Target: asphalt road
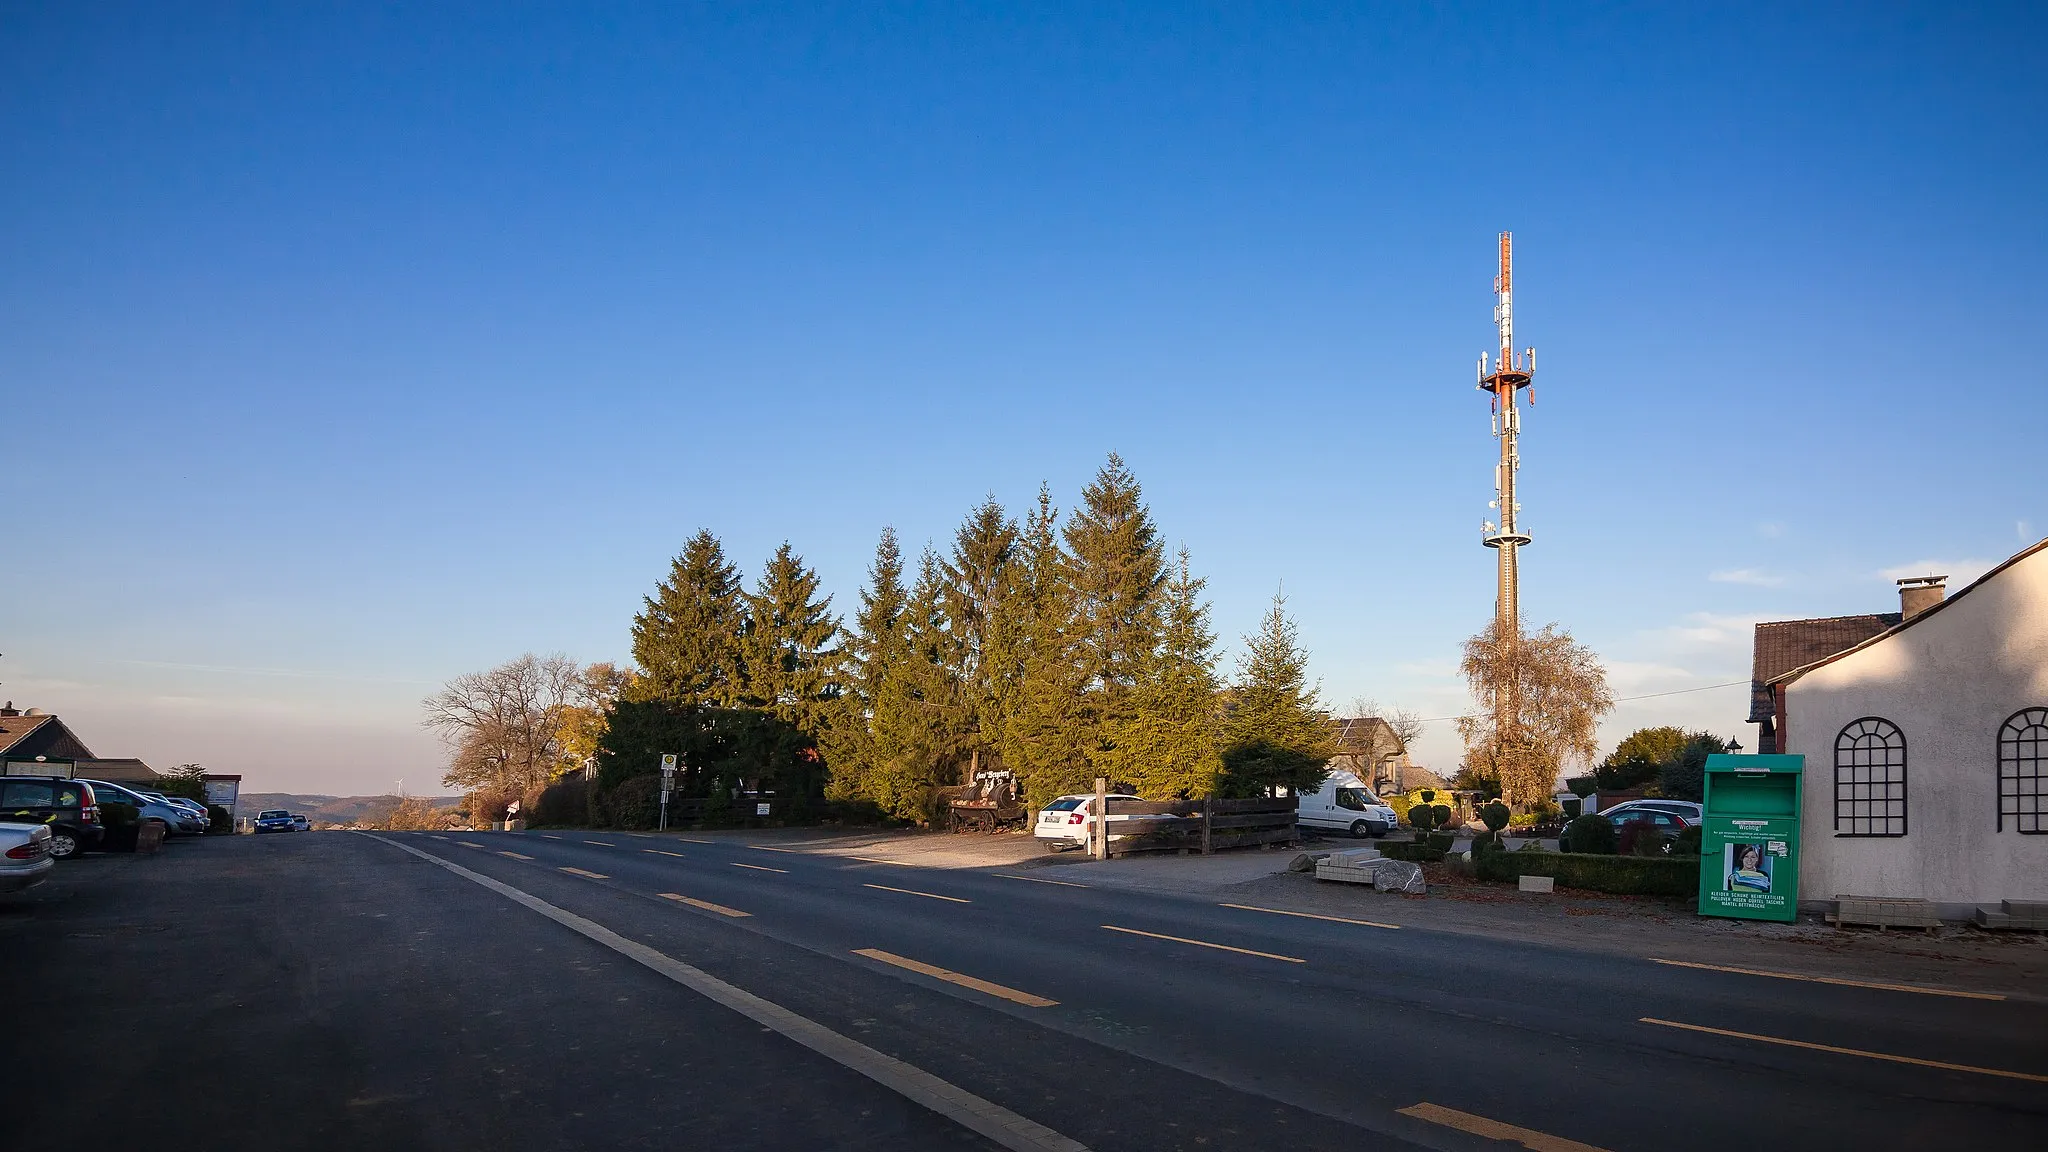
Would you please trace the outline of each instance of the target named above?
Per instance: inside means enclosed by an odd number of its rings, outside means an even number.
[[[510,1147],[1288,1149],[1391,1147],[1651,1150],[1803,1147],[2048,1146],[2048,997],[1993,1000],[1786,980],[1062,882],[1064,869],[944,871],[666,837],[573,833],[309,834],[175,843],[165,858],[85,859],[28,904],[0,905],[0,972],[10,1029],[30,1029],[39,1074],[83,1078],[82,1107],[8,1110],[39,1146],[122,1113],[162,1147],[427,1148]]]

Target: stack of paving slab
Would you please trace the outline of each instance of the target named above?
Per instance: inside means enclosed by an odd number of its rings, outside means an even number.
[[[2048,931],[2048,902],[2018,901],[2001,901],[1999,912],[1980,908],[1976,913],[1975,922],[1979,927],[1998,930]]]
[[[1354,883],[1373,884],[1379,868],[1389,862],[1375,848],[1358,848],[1333,852],[1317,861],[1314,873],[1318,879]]]

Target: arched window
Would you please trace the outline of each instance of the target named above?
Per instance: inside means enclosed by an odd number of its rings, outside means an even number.
[[[1868,717],[1849,723],[1838,736],[1835,749],[1835,829],[1838,836],[1904,836],[1907,832],[1907,748],[1904,736],[1896,725],[1882,718]]]
[[[2010,818],[2014,829],[2023,834],[2048,833],[2048,796],[2044,796],[2043,778],[2048,775],[2048,708],[2029,708],[2015,714],[2002,725],[1998,738],[1998,831],[2004,831]]]

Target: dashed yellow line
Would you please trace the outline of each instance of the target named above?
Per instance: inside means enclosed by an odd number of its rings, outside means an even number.
[[[1645,1017],[1638,1022],[1677,1029],[1771,1044],[1866,1058],[1896,1063],[2048,1084],[2048,1075],[2029,1073],[1946,1062],[1849,1048]]]
[[[754,865],[736,862],[730,862],[733,866],[745,869],[761,871],[782,874],[788,874],[787,870],[763,866]]]
[[[587,845],[605,846],[607,847],[616,846],[614,843],[601,841],[591,840],[587,840],[581,841]]]
[[[429,834],[431,838],[444,841],[449,840],[449,837],[437,834]]]
[[[662,898],[667,899],[736,919],[750,917],[750,913],[674,893],[659,893]]]
[[[1294,957],[1199,940],[1155,933],[1105,924],[1099,927],[1112,931],[1259,957],[1294,963],[1305,963],[1304,959]]]
[[[607,879],[608,875],[591,872],[580,868],[563,866],[557,869],[566,873],[592,879]]]
[[[642,851],[646,853],[663,855],[678,858],[686,858],[684,854],[670,851],[655,849],[643,849]]]
[[[482,849],[486,847],[485,845],[468,841],[456,841],[460,845],[478,849]]]
[[[1231,903],[1219,903],[1221,907],[1280,915],[1314,919],[1383,929],[1398,930],[1401,926],[1397,925],[1343,917],[1277,909]]]
[[[530,861],[534,859],[533,857],[524,855],[507,850],[501,850],[499,854],[505,856],[524,861]]]
[[[860,862],[905,867],[920,867],[912,863],[888,859],[859,856],[854,856],[849,858]]]
[[[789,854],[809,854],[804,851],[771,846],[754,844],[750,844],[745,846],[751,849]]]
[[[1044,884],[1082,888],[1092,888],[1092,885],[1076,882],[1049,879],[1013,874],[992,874],[999,877]]]
[[[1056,1001],[876,949],[858,949],[854,954],[912,971],[963,987],[1031,1007],[1049,1007],[1058,1005]]]
[[[1653,962],[1664,965],[1720,972],[1833,985],[1961,998],[1996,1001],[2007,1000],[2005,995],[1882,982],[1874,982],[1690,962],[1652,957]]]
[[[863,887],[904,894],[909,894],[944,901],[964,904],[973,902],[968,899],[915,890],[904,889],[870,883],[865,883]]]
[[[1496,1141],[1513,1141],[1535,1152],[1604,1152],[1597,1147],[1430,1103],[1424,1102],[1396,1110],[1402,1114]]]
[[[558,841],[564,838],[560,835],[542,834],[543,838]]]

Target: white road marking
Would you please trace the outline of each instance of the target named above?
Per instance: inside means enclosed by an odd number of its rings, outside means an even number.
[[[1015,1152],[1089,1152],[1083,1144],[909,1064],[852,1040],[811,1020],[514,887],[384,836],[365,835],[435,864],[526,907],[778,1033]]]

